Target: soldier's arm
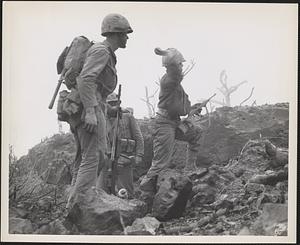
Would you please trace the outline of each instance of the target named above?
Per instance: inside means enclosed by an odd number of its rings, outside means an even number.
[[[80,96],[82,102],[85,109],[93,107],[97,105],[96,91],[97,89],[97,79],[98,77],[105,67],[109,59],[109,55],[108,51],[102,48],[92,48],[88,52],[83,68],[80,74],[77,78],[78,89]]]

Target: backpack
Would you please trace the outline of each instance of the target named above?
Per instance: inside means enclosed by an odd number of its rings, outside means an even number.
[[[66,47],[60,55],[57,61],[57,73],[60,74],[68,90],[64,90],[60,92],[57,105],[57,110],[58,120],[61,121],[68,122],[72,126],[78,120],[74,120],[75,118],[79,118],[83,108],[77,88],[76,83],[76,78],[80,73],[83,67],[86,56],[88,50],[94,43],[87,38],[83,36],[75,37],[69,47]]]
[[[57,63],[57,70],[58,74],[61,74],[68,89],[72,89],[71,88],[76,86],[76,78],[80,73],[81,72],[88,49],[95,43],[90,41],[89,40],[89,39],[84,36],[79,36],[74,38],[70,46],[65,48],[59,57]]]

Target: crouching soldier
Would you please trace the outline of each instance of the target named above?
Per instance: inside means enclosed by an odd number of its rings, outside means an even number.
[[[137,123],[131,112],[127,110],[122,110],[122,115],[119,121],[118,138],[118,149],[116,172],[116,182],[117,192],[122,189],[126,189],[129,199],[134,198],[133,175],[133,168],[135,164],[137,165],[141,163],[144,152],[144,143],[142,134],[140,128]],[[117,111],[115,110],[118,106],[118,99],[116,94],[112,92],[107,98],[107,135],[108,155],[110,155],[111,148],[113,140],[113,133],[116,126],[116,117]],[[103,189],[107,191],[107,181],[108,176],[107,169],[107,163],[100,173],[99,180],[99,186]]]
[[[140,186],[142,193],[142,198],[148,205],[148,211],[151,211],[151,207],[156,190],[157,177],[161,171],[168,167],[172,156],[175,140],[176,139],[188,142],[188,155],[186,165],[184,169],[187,173],[196,169],[197,148],[199,147],[199,141],[201,134],[200,128],[195,126],[192,122],[186,119],[181,120],[180,116],[192,115],[201,113],[201,108],[191,106],[188,96],[185,92],[181,84],[184,76],[182,70],[185,59],[179,51],[173,48],[162,50],[159,47],[154,50],[157,55],[162,56],[162,64],[166,69],[166,74],[160,79],[160,91],[159,96],[158,111],[154,121],[154,134],[153,145],[154,155],[151,166],[147,173],[142,180]]]

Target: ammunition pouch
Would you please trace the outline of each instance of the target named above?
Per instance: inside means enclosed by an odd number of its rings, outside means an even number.
[[[118,167],[122,167],[131,166],[129,165],[133,166],[135,163],[135,157],[133,156],[128,156],[125,154],[120,154],[118,158]]]
[[[83,108],[80,98],[79,93],[77,89],[73,88],[70,92],[64,90],[59,93],[59,97],[57,106],[57,110],[58,120],[62,121],[67,122],[70,124],[74,125],[74,122],[80,120],[80,116]]]
[[[136,145],[136,141],[131,139],[129,139],[121,138],[119,141],[120,152],[125,153],[129,153],[129,154],[134,152],[135,150]]]

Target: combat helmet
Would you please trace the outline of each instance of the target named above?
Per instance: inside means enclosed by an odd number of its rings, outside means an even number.
[[[112,14],[109,14],[103,19],[101,29],[101,35],[103,36],[107,36],[108,33],[132,33],[133,31],[127,19],[123,16],[119,14],[114,13],[110,13]]]
[[[112,102],[118,101],[118,99],[117,94],[113,92],[114,93],[109,94],[107,97],[106,101],[107,103]]]

